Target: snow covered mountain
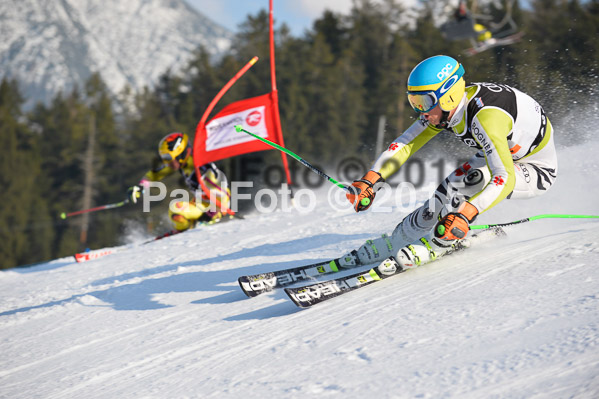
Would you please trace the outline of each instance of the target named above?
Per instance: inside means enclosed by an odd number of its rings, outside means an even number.
[[[185,64],[195,50],[202,44],[213,54],[218,55],[229,47],[233,34],[204,16],[181,0],[9,0],[0,2],[0,76],[18,80],[27,102],[26,107],[30,106],[36,101],[48,101],[60,91],[69,92],[76,83],[81,88],[92,72],[99,72],[111,91],[116,94],[127,84],[135,90],[152,85],[160,75],[170,68],[176,70]]]
[[[344,398],[598,398],[599,390],[599,220],[543,219],[505,229],[509,236],[477,246],[305,310],[298,309],[281,290],[248,299],[237,286],[238,276],[281,269],[336,257],[374,237],[391,230],[407,211],[390,198],[378,198],[378,205],[390,207],[392,213],[366,212],[361,214],[336,209],[323,199],[313,212],[284,211],[250,215],[245,219],[201,228],[84,263],[65,258],[34,267],[0,272],[0,397],[13,398]],[[599,214],[599,186],[596,179],[598,142],[559,149],[560,171],[554,187],[543,197],[522,201],[506,201],[481,216],[477,223],[506,222],[534,215],[550,213]]]

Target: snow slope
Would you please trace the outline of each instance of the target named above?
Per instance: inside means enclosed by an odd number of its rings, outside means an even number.
[[[394,213],[336,211],[323,201],[312,213],[278,211],[199,229],[82,264],[65,258],[27,269],[0,272],[0,398],[295,398],[303,397],[382,398],[599,398],[599,220],[541,220],[510,228],[506,239],[487,243],[308,309],[298,309],[281,290],[248,300],[237,286],[237,276],[293,266],[337,256],[369,239],[392,229],[402,215],[396,208]],[[597,144],[561,149],[559,178],[554,188],[541,199],[506,202],[480,217],[480,223],[505,222],[542,213],[599,213],[596,156]]]

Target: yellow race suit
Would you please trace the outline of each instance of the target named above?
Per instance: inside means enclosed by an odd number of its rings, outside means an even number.
[[[197,178],[192,156],[182,162],[180,168],[175,169],[167,162],[158,161],[153,168],[144,175],[139,184],[143,186],[149,181],[159,181],[175,173],[179,172],[189,190],[195,194],[194,198],[189,201],[173,201],[169,206],[169,218],[176,230],[181,231],[194,227],[198,220],[205,221],[211,223],[220,220],[222,213],[219,209],[212,206],[209,195],[202,190]],[[212,197],[217,199],[221,204],[221,208],[227,208],[230,201],[230,192],[225,174],[212,162],[199,167],[202,181]]]

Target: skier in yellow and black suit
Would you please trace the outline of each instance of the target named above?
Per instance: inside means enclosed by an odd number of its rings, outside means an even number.
[[[400,249],[408,244],[415,251],[421,249],[421,259],[426,259],[429,253],[443,254],[459,239],[465,238],[475,217],[507,199],[526,199],[542,195],[551,187],[557,176],[557,159],[552,126],[540,104],[527,94],[507,85],[492,83],[476,83],[466,87],[464,79],[464,68],[457,60],[447,56],[434,56],[423,61],[414,68],[408,78],[408,101],[421,116],[382,153],[365,176],[353,183],[355,194],[347,194],[356,211],[363,211],[371,205],[380,184],[397,172],[403,164],[437,134],[447,130],[477,152],[442,182],[428,201],[408,215],[397,225],[392,236],[377,239],[359,249],[360,263],[365,264],[381,261],[390,255],[397,256]],[[378,249],[373,252],[369,247]]]
[[[158,151],[160,162],[156,166],[146,173],[137,185],[129,188],[129,200],[135,203],[141,196],[149,181],[159,181],[178,171],[184,179],[187,187],[196,195],[189,201],[180,201],[169,204],[169,218],[176,230],[181,231],[191,228],[199,221],[203,221],[211,223],[219,221],[222,217],[222,212],[210,210],[210,198],[202,189],[197,178],[190,146],[189,137],[185,134],[177,132],[166,136],[159,142]],[[223,172],[218,169],[214,163],[209,163],[200,167],[202,181],[213,197],[217,199],[224,207],[228,207],[230,200],[230,191],[227,187],[227,179]],[[197,202],[196,198],[201,200]]]

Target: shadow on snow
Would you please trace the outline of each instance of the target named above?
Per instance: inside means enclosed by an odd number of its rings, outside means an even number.
[[[308,259],[284,262],[260,263],[255,265],[216,271],[196,271],[155,278],[151,276],[163,273],[174,272],[186,267],[194,267],[261,256],[270,256],[287,255],[353,239],[359,239],[366,235],[321,234],[317,236],[273,244],[265,244],[249,249],[242,249],[232,253],[195,261],[177,262],[137,272],[120,275],[95,281],[90,285],[96,287],[112,284],[120,285],[74,295],[68,298],[53,301],[38,305],[25,307],[2,312],[0,316],[6,316],[27,311],[65,305],[79,300],[85,305],[83,297],[92,296],[110,305],[114,310],[151,310],[172,307],[173,305],[158,303],[152,296],[159,294],[214,291],[220,294],[191,302],[199,305],[204,304],[217,305],[249,300],[237,285],[238,276],[288,268],[320,261],[324,259]],[[288,300],[261,309],[253,310],[245,314],[226,318],[231,321],[276,317],[298,311],[295,305]],[[281,290],[264,296],[270,300],[287,298]],[[129,283],[128,280],[142,280]],[[257,303],[254,298],[252,303]]]

